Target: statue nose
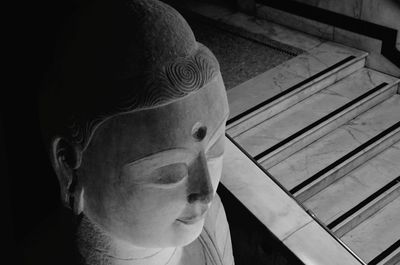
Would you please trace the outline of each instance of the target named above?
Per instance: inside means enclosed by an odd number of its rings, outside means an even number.
[[[206,204],[210,203],[213,198],[213,188],[208,168],[207,163],[204,152],[202,151],[189,168],[188,191],[188,202],[191,203],[200,202]]]

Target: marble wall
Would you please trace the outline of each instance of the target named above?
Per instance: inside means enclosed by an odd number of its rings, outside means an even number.
[[[384,26],[396,29],[400,32],[400,2],[393,0],[295,0],[293,1],[304,3],[341,14],[345,15]],[[400,48],[400,35],[398,33],[396,45],[399,50]]]
[[[377,39],[362,35],[330,25],[296,15],[290,14],[284,11],[272,8],[262,5],[258,5],[257,12],[258,16],[305,32],[322,38],[340,43],[369,52],[370,56],[367,59],[367,66],[380,71],[396,76],[400,76],[400,68],[395,65],[389,60],[381,55],[381,49],[382,41]],[[361,20],[370,22],[397,30],[396,48],[400,51],[400,1],[392,0],[290,0],[313,6]]]

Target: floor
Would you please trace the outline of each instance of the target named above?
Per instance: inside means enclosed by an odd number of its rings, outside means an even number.
[[[196,37],[197,41],[205,45],[212,51],[219,61],[221,70],[225,85],[228,90],[290,59],[296,55],[287,53],[277,48],[270,47],[262,43],[246,38],[242,37],[220,28],[216,27],[212,23],[208,23],[203,20],[196,19],[192,17],[186,17]],[[302,52],[299,48],[298,53]]]

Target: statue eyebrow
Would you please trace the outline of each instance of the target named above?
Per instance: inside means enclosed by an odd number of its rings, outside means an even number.
[[[134,173],[138,173],[148,171],[168,165],[175,163],[185,163],[189,164],[192,159],[194,158],[194,154],[188,150],[183,148],[172,148],[174,149],[169,149],[152,154],[130,163],[124,165],[122,169],[123,172],[128,171]]]
[[[138,173],[152,170],[157,168],[175,163],[180,163],[184,162],[188,164],[194,159],[195,154],[187,149],[183,148],[172,148],[152,154],[137,160],[130,163],[125,164],[122,169],[123,172],[128,171],[134,173]],[[206,152],[219,138],[219,132],[223,131],[226,121],[229,115],[229,111],[228,113],[221,122],[211,136],[209,141],[207,145]]]

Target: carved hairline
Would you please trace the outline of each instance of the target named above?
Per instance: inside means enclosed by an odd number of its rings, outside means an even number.
[[[82,151],[86,150],[96,130],[106,121],[117,116],[160,107],[173,103],[195,93],[216,79],[220,71],[218,61],[209,49],[200,43],[198,43],[198,48],[192,54],[186,57],[181,57],[171,62],[167,62],[157,71],[152,71],[147,78],[146,88],[142,90],[144,92],[134,95],[131,100],[127,101],[110,113],[96,117],[84,124],[73,123],[70,128],[72,140],[75,144],[80,145]]]

